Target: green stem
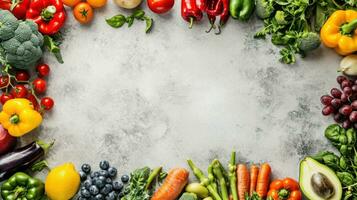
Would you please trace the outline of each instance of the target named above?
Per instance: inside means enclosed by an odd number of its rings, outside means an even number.
[[[146,184],[145,189],[148,190],[152,182],[160,173],[162,169],[162,167],[158,167],[154,169],[149,176],[149,178],[147,180]]]
[[[281,189],[278,193],[280,199],[287,199],[289,197],[290,193],[289,191],[285,189]]]
[[[14,197],[16,197],[13,199],[18,199],[18,197],[22,197],[23,195],[22,194],[27,190],[24,188],[19,186],[17,187],[16,188],[14,193]]]
[[[46,21],[50,21],[54,16],[54,15],[56,12],[57,11],[55,6],[51,5],[42,10],[41,15],[42,19]]]
[[[345,35],[351,34],[357,27],[357,19],[354,20],[348,23],[341,26],[341,33]]]
[[[36,141],[36,144],[39,145],[44,151],[46,155],[47,153],[52,146],[53,146],[55,141],[53,141],[50,143],[46,143],[40,140]]]
[[[192,161],[193,160],[187,160],[188,164],[196,177],[204,186],[206,186],[210,193],[212,197],[216,200],[222,200],[222,199],[213,187],[209,180],[208,179],[203,173]]]
[[[191,17],[189,19],[189,29],[192,29],[193,25],[194,19],[195,18]]]
[[[208,178],[210,183],[215,191],[218,193],[217,185],[215,179],[213,172],[213,167],[212,163],[210,164],[209,165],[207,170],[208,172]]]
[[[11,116],[9,120],[11,123],[12,124],[16,124],[20,122],[20,119],[18,115],[16,114],[15,114]]]
[[[229,162],[228,167],[228,173],[230,184],[230,191],[232,195],[233,200],[238,200],[237,185],[236,187],[237,182],[236,171],[236,152],[233,151],[231,154],[230,164]]]
[[[33,165],[31,166],[31,170],[33,171],[37,171],[39,172],[46,168],[49,168],[49,166],[46,160],[42,160],[42,161],[37,162]]]
[[[215,176],[218,180],[218,181],[220,188],[222,199],[223,200],[229,200],[228,194],[226,181],[224,175],[222,171],[221,165],[218,160],[214,160],[213,163],[213,172]]]

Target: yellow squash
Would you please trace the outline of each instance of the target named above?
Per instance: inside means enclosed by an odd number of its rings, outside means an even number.
[[[322,41],[324,45],[330,48],[335,48],[336,52],[342,55],[347,55],[357,51],[357,30],[356,32],[357,24],[357,11],[351,10],[337,10],[331,15],[323,26],[320,32],[320,36]]]
[[[76,170],[74,165],[71,163],[66,163],[64,164],[56,167],[51,170],[46,179],[45,184],[45,190],[48,197],[52,200],[68,200],[75,196],[77,192],[80,185],[80,178],[79,174]]]
[[[32,104],[29,100],[21,98],[18,98],[9,100],[4,104],[2,112],[0,114],[0,123],[4,128],[8,130],[9,134],[15,137],[19,137],[27,133],[36,128],[40,125],[42,121],[42,117],[40,113],[35,110]]]

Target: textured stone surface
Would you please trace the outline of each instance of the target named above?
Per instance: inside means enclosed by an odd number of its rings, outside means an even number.
[[[52,67],[52,73],[49,82],[49,95],[54,97],[56,104],[55,110],[47,116],[41,128],[35,136],[45,139],[56,138],[56,144],[48,159],[52,166],[68,161],[76,162],[77,166],[84,162],[96,165],[101,159],[107,159],[123,173],[144,165],[154,166],[161,165],[167,168],[175,166],[186,166],[186,159],[191,158],[200,166],[205,169],[212,158],[219,158],[225,163],[228,159],[232,149],[237,150],[239,162],[271,162],[275,176],[298,176],[298,163],[302,157],[330,147],[323,135],[323,129],[333,120],[321,116],[320,96],[328,91],[335,84],[336,70],[340,58],[332,51],[321,48],[291,67],[278,62],[279,50],[268,41],[253,39],[253,35],[259,28],[262,23],[255,19],[246,24],[231,20],[220,36],[204,33],[208,26],[207,20],[190,30],[179,15],[179,2],[176,2],[175,8],[170,14],[163,16],[154,15],[144,6],[149,15],[153,16],[155,23],[152,33],[145,35],[145,22],[135,22],[132,28],[114,29],[105,24],[104,19],[122,11],[110,2],[105,9],[97,10],[93,24],[89,26],[80,26],[70,14],[65,30],[65,40],[62,47],[65,64],[59,65],[50,55],[45,58]]]

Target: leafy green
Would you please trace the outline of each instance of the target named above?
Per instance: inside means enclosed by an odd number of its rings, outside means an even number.
[[[245,194],[245,200],[262,200],[262,198],[255,192],[253,192],[253,193],[250,197],[248,193]],[[266,200],[271,200],[269,199],[268,199]]]
[[[321,163],[326,165],[335,171],[343,186],[343,200],[356,200],[357,198],[357,150],[357,144],[356,140],[357,134],[353,128],[346,130],[337,124],[333,124],[326,128],[325,133],[325,137],[340,151],[341,157],[331,152],[326,151],[318,153],[317,155],[313,156],[314,159]]]
[[[64,63],[63,60],[60,49],[60,47],[59,47],[62,41],[62,37],[61,34],[58,33],[52,36],[45,35],[44,38],[44,45],[56,58],[59,63]]]
[[[146,33],[150,32],[151,29],[153,24],[153,19],[147,16],[146,16],[144,11],[140,9],[138,9],[131,14],[133,15],[127,16],[127,17],[121,14],[116,15],[110,18],[106,19],[107,24],[114,28],[119,28],[123,26],[126,22],[127,23],[129,28],[130,27],[134,24],[135,19],[138,20],[145,21],[146,23],[146,27],[145,31]]]
[[[187,193],[183,193],[181,197],[180,196],[179,200],[198,200],[198,198],[196,194],[192,193],[189,193],[185,192]]]

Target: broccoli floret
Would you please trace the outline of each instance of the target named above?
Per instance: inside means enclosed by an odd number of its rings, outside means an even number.
[[[307,32],[303,34],[302,37],[298,38],[297,41],[298,48],[302,51],[305,52],[311,51],[319,47],[321,42],[318,34],[314,32]]]
[[[42,34],[38,32],[37,24],[31,21],[22,21],[18,20],[14,17],[12,13],[6,10],[0,10],[0,60],[4,66],[4,64],[8,64],[16,68],[23,69],[27,69],[34,66],[38,60],[42,57],[42,47],[44,42]]]
[[[259,18],[264,19],[268,18],[274,11],[273,3],[272,0],[256,0],[256,14]]]

